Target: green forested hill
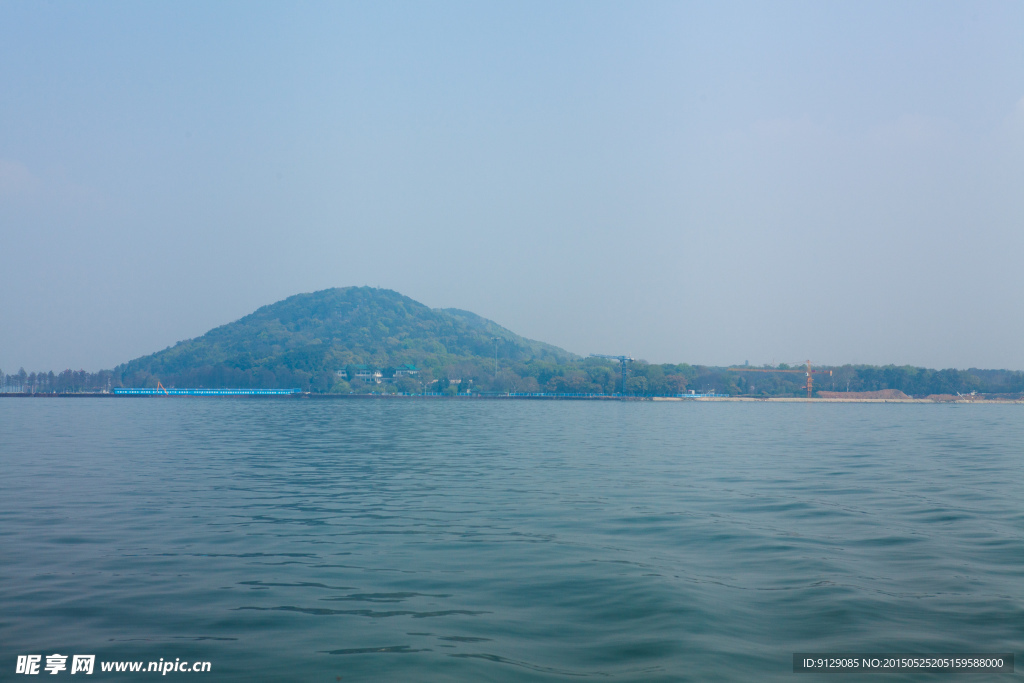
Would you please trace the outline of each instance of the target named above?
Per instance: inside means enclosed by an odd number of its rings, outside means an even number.
[[[479,315],[459,309],[432,309],[394,291],[352,286],[297,295],[261,308],[241,319],[164,350],[94,374],[81,371],[0,374],[4,389],[37,393],[69,393],[125,386],[212,387],[295,388],[315,392],[466,392],[525,393],[540,392],[613,394],[623,390],[618,363],[600,358],[581,358],[558,347],[524,338]],[[874,391],[894,388],[912,396],[949,395],[972,392],[1008,396],[1024,396],[1024,371],[955,369],[935,370],[909,366],[846,365],[820,368],[833,373],[815,378],[815,391]],[[638,360],[628,365],[625,392],[632,396],[672,396],[689,390],[747,396],[804,396],[805,379],[802,373],[741,373],[722,367],[685,364],[651,364]],[[382,373],[383,382],[364,382],[355,375],[359,365]],[[408,364],[419,369],[414,378],[396,372]]]
[[[467,364],[478,367],[497,352],[504,364],[541,360],[559,363],[576,359],[575,355],[552,345],[526,339],[493,322],[466,311],[433,309],[391,290],[350,286],[297,295],[264,307],[239,320],[214,329],[198,338],[183,341],[162,351],[129,362],[115,369],[124,384],[138,386],[157,382],[182,386],[291,386],[327,391],[337,382],[336,371],[361,364],[382,369],[414,363],[425,377],[445,373],[474,374]]]

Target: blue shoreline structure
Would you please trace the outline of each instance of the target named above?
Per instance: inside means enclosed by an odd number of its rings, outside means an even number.
[[[172,388],[168,389],[158,388],[114,388],[113,393],[117,395],[156,395],[179,396],[280,396],[301,394],[301,389],[212,389],[190,388],[178,389]]]

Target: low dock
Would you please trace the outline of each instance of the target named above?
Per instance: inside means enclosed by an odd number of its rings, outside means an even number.
[[[172,389],[156,388],[115,388],[112,393],[117,396],[288,396],[302,394],[301,389],[212,389],[192,388]]]

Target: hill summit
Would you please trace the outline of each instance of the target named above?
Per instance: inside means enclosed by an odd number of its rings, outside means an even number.
[[[575,360],[578,356],[557,347],[528,339],[471,312],[455,309],[432,309],[392,290],[363,287],[346,287],[299,294],[261,308],[251,314],[159,352],[130,361],[116,369],[128,386],[155,385],[157,379],[166,385],[189,386],[294,387],[329,392],[338,382],[351,380],[357,367],[394,374],[394,369],[413,366],[420,381],[479,374],[487,362],[492,368],[496,351],[503,365],[537,360],[558,363]]]

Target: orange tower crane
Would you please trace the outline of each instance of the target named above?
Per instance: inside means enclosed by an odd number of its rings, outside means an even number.
[[[832,370],[813,370],[809,359],[806,363],[806,370],[796,369],[749,368],[745,367],[731,367],[726,369],[730,371],[752,372],[775,373],[806,373],[806,379],[807,398],[812,398],[813,374],[823,374],[832,375]]]

